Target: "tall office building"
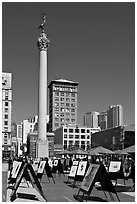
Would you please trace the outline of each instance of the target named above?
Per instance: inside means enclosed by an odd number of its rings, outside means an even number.
[[[120,126],[123,126],[123,107],[120,105],[111,105],[110,107],[109,105],[109,110],[107,112],[107,128],[112,128]]]
[[[86,113],[86,115],[84,117],[84,126],[86,126],[92,128],[97,128],[98,126],[98,119],[99,113],[94,111],[95,112],[90,112]]]
[[[12,116],[11,118],[12,112],[12,74],[10,73],[4,73],[3,71],[2,76],[2,154],[3,158],[9,157],[11,154],[11,124]]]
[[[104,111],[100,113],[99,114],[99,118],[98,116],[99,122],[99,126],[101,129],[102,130],[107,129],[107,113],[108,112]]]
[[[77,92],[78,82],[74,82],[63,79],[60,79],[56,80],[52,80],[49,85],[48,87],[49,89],[49,131],[51,132],[55,130],[63,125],[72,124],[76,124],[77,122]]]

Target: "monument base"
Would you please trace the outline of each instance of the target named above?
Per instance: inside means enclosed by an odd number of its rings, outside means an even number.
[[[37,155],[36,153],[37,158],[43,157],[41,158],[47,157],[48,158],[49,157],[48,142],[47,140],[42,141],[44,140],[38,140],[36,146],[37,144],[36,149]]]

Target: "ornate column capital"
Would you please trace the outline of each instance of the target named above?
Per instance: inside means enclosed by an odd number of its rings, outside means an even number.
[[[42,32],[38,37],[38,40],[37,45],[41,52],[42,50],[47,51],[47,49],[49,46],[50,40],[48,39],[46,34],[44,33],[46,32]]]

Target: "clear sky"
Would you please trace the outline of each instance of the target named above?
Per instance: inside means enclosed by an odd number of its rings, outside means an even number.
[[[78,91],[78,124],[83,124],[83,117],[86,112],[95,111],[99,112],[108,110],[109,105],[121,104],[124,109],[124,125],[135,123],[135,10],[134,3],[123,2],[97,3],[89,2],[85,3],[79,2],[51,2],[47,3],[25,2],[20,3],[14,2],[2,2],[2,72],[11,72],[13,75],[12,85],[13,95],[13,121],[18,123],[27,118],[34,116],[38,114],[38,81],[39,59],[39,51],[37,45],[37,39],[40,32],[37,27],[42,23],[41,12],[45,11],[47,16],[47,20],[45,28],[46,34],[51,41],[48,51],[48,84],[53,80],[61,78],[77,82],[79,82]]]

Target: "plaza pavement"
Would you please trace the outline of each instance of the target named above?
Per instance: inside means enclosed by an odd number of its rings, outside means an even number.
[[[76,186],[73,188],[72,184],[73,182],[70,178],[69,183],[66,183],[67,179],[68,179],[67,175],[61,175],[59,176],[58,174],[54,175],[55,185],[51,177],[48,181],[47,174],[43,174],[43,176],[41,182],[42,189],[46,198],[47,202],[77,202],[82,200],[77,200],[75,199],[75,195],[77,195],[79,189],[80,183],[81,182],[76,182]],[[16,202],[45,202],[45,201],[35,188],[33,188],[29,183],[29,188],[25,182],[21,182],[21,184],[18,189],[17,192],[17,198],[13,201]],[[118,184],[116,188],[117,193],[119,198],[121,202],[135,202],[135,192],[128,192],[129,188],[133,185],[132,180],[130,180],[126,181],[126,185],[124,186],[123,180],[119,179],[118,180]],[[108,193],[109,192],[106,192],[106,196],[99,186],[95,187],[97,188],[94,187],[89,198],[88,197],[88,202],[112,202],[112,201]],[[10,196],[11,190],[7,191],[6,192],[5,186],[8,184],[4,182],[7,182],[7,170],[8,170],[5,164],[4,164],[2,169],[3,173],[2,189],[2,201],[5,202],[10,202],[9,198]],[[114,198],[114,202],[118,202],[118,200],[115,194],[112,194]],[[86,198],[86,196],[83,197]]]

